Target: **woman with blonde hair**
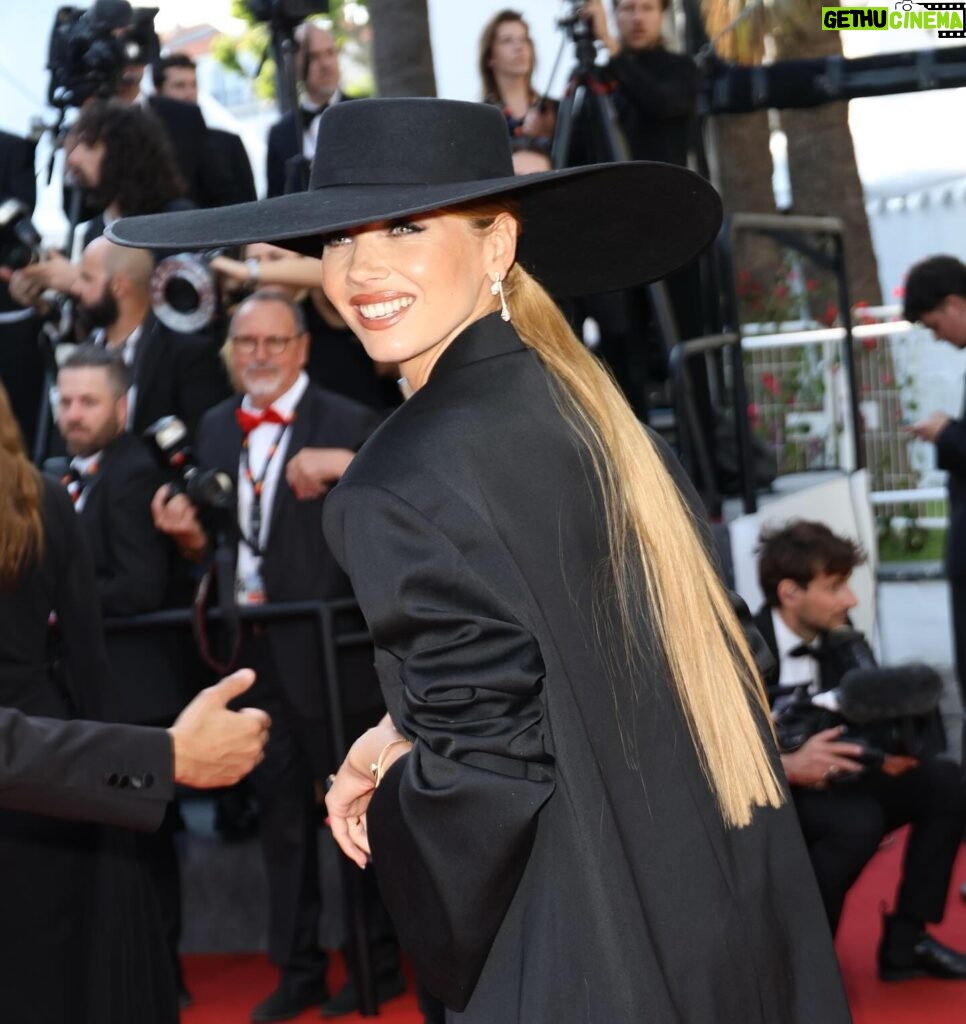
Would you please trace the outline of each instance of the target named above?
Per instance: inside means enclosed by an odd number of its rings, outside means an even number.
[[[310,191],[245,207],[120,221],[111,230],[125,244],[200,248],[261,237],[322,258],[322,286],[375,360],[397,360],[414,395],[370,438],[327,501],[324,529],[334,552],[349,574],[373,635],[388,716],[354,743],[326,798],[334,836],[359,867],[372,862],[401,938],[419,975],[460,1024],[687,1022],[691,1024],[844,1024],[849,1018],[824,915],[779,768],[754,658],[709,556],[671,455],[644,429],[548,297],[622,287],[662,276],[685,263],[712,239],[720,222],[720,201],[706,181],[671,165],[630,163],[514,177],[503,120],[491,107],[440,100],[361,100],[324,113]]]

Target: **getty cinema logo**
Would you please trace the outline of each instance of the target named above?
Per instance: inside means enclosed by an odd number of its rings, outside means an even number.
[[[910,0],[896,0],[894,7],[822,7],[822,29],[829,30],[931,29],[937,31],[939,38],[966,38],[964,27],[966,19],[966,0],[955,3],[914,2]]]

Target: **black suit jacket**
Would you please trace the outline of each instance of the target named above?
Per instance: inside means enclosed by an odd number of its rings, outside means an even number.
[[[151,500],[166,478],[139,437],[124,433],[115,439],[104,451],[84,499],[80,518],[93,558],[102,614],[105,618],[122,617],[156,611],[168,606],[176,554],[169,539],[154,528],[150,507]],[[167,723],[174,719],[187,701],[180,649],[169,630],[108,631],[107,651],[114,682],[115,714],[117,721],[139,723]]]
[[[302,156],[302,141],[297,130],[295,114],[289,111],[270,127],[268,138],[266,159],[267,183],[267,196],[272,197],[284,194],[287,181],[288,165],[293,158]],[[343,102],[358,98],[344,95],[339,92],[337,102]]]
[[[0,707],[0,808],[148,830],[158,827],[174,790],[171,739],[164,730],[80,721],[67,721],[28,717],[15,710]]]
[[[249,156],[242,140],[238,135],[221,129],[208,128],[204,144],[205,163],[206,170],[205,189],[199,205],[210,207],[254,201],[257,197],[253,173]]]
[[[440,355],[428,381],[374,434],[328,499],[324,525],[335,555],[347,570],[375,640],[377,669],[394,723],[416,743],[387,773],[368,808],[367,825],[381,891],[418,976],[468,1024],[534,1021],[716,1021],[731,1024],[845,1024],[849,1018],[827,925],[793,808],[759,811],[748,828],[724,827],[661,660],[644,609],[633,668],[596,628],[595,608],[610,595],[599,489],[584,446],[561,414],[548,372],[496,314],[473,324]]]
[[[331,555],[322,534],[321,519],[325,498],[298,501],[282,475],[275,493],[262,571],[267,599],[272,602],[327,599],[351,595],[348,580]],[[323,693],[317,634],[312,624],[295,622],[272,624],[270,631],[272,650],[279,673],[279,683],[295,711],[304,718],[318,723],[316,770],[326,773],[332,768],[329,750],[326,706]],[[289,459],[306,447],[337,447],[357,450],[379,421],[374,411],[310,383],[298,405],[285,457]],[[198,430],[198,455],[201,466],[226,470],[236,483],[243,436],[234,416],[242,398],[237,396],[213,408],[203,419]],[[371,694],[357,694],[359,699],[371,703]],[[352,710],[350,691],[347,695],[348,712]]]
[[[960,418],[951,420],[936,439],[937,466],[948,472],[947,484],[949,497],[949,525],[946,536],[945,568],[949,579],[966,580],[966,408]]]
[[[169,415],[179,416],[193,435],[203,415],[230,393],[227,375],[213,339],[206,334],[185,334],[172,331],[157,320],[150,311],[144,321],[135,356],[134,374],[137,390],[133,421],[131,427],[133,433],[140,434],[159,418]]]

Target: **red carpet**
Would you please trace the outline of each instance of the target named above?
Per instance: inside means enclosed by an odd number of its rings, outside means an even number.
[[[878,852],[848,897],[837,945],[855,1024],[964,1024],[966,1020],[966,982],[916,981],[887,985],[878,982],[875,972],[875,955],[879,932],[880,904],[893,898],[904,836],[900,833],[889,846]],[[277,976],[263,955],[195,955],[186,957],[186,977],[196,1004],[182,1015],[182,1024],[244,1024],[252,1007],[274,987]],[[958,897],[959,885],[966,880],[966,846],[960,853],[945,921],[935,932],[937,937],[959,949],[966,949],[966,906]],[[412,992],[384,1004],[378,1019],[385,1024],[423,1024]],[[340,963],[335,963],[330,981],[334,989],[345,976]],[[296,1020],[301,1024],[321,1021],[317,1010],[307,1011]],[[338,1019],[345,1024],[358,1024],[367,1019],[354,1014]]]
[[[875,974],[875,957],[879,936],[880,904],[884,901],[891,910],[905,836],[904,831],[896,834],[894,841],[877,853],[849,894],[836,944],[855,1024],[964,1024],[966,1020],[966,983],[928,980],[881,984]],[[938,939],[960,950],[966,950],[966,904],[959,899],[959,886],[966,881],[966,846],[961,846],[943,924],[930,930]]]

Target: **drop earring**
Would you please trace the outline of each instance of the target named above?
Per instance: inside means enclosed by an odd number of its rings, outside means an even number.
[[[501,305],[501,317],[504,322],[509,322],[511,319],[511,314],[506,301],[502,280],[497,272],[493,272],[492,276],[493,280],[491,287],[491,294],[499,297]]]

